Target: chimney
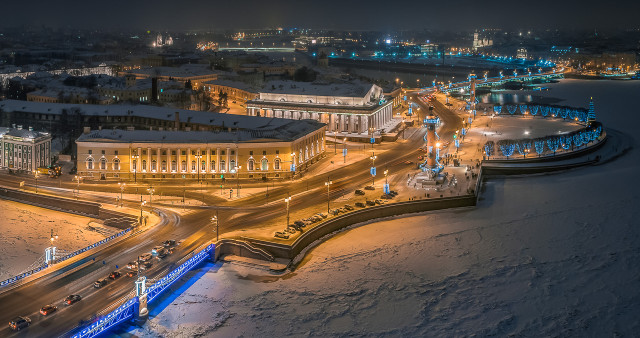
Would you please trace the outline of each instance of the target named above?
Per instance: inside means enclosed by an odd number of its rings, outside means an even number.
[[[18,130],[22,130],[23,125],[22,127],[22,125],[18,125],[17,128]]]
[[[90,133],[90,127],[86,126],[83,128],[83,134],[87,134]]]
[[[175,130],[180,130],[180,125],[179,112],[175,112],[175,124],[174,126]]]
[[[33,127],[29,126],[28,129],[29,131],[33,131]]]

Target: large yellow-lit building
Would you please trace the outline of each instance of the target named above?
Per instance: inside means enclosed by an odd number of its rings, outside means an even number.
[[[325,150],[324,125],[315,121],[307,120],[300,121],[220,114],[211,113],[211,119],[221,122],[206,131],[196,131],[189,128],[175,128],[171,130],[132,130],[108,129],[90,130],[86,128],[83,134],[76,140],[78,174],[84,178],[99,179],[180,179],[185,178],[220,179],[221,175],[254,179],[273,178],[292,178],[296,172],[303,171],[322,157]]]

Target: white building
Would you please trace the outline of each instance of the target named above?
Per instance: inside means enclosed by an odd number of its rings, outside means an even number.
[[[41,166],[47,166],[51,165],[51,137],[48,133],[36,132],[32,128],[24,129],[20,125],[13,128],[8,128],[0,127],[0,168],[6,169],[32,171]]]
[[[294,119],[312,119],[327,124],[327,133],[345,133],[365,136],[374,132],[378,132],[386,123],[392,119],[392,102],[384,96],[383,89],[376,85],[361,83],[313,83],[286,81],[273,81],[267,83],[257,99],[247,101],[247,114],[251,116],[259,116]]]

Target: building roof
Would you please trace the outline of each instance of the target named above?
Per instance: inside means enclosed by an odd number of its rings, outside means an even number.
[[[80,104],[69,104],[34,102],[13,100],[0,101],[0,110],[11,112],[20,112],[50,114],[60,115],[64,112],[72,112],[76,111],[87,116],[133,116],[170,121],[175,121],[175,112],[179,113],[179,119],[181,123],[189,123],[212,126],[227,130],[230,128],[241,132],[245,131],[249,133],[250,137],[245,135],[241,137],[232,132],[225,137],[229,142],[244,141],[254,141],[265,137],[271,140],[277,140],[288,141],[296,139],[321,128],[325,125],[314,120],[296,120],[239,115],[197,111],[145,105],[102,105]]]
[[[245,91],[254,93],[258,93],[259,89],[252,86],[246,83],[240,81],[226,80],[211,80],[213,81],[208,81],[204,83],[204,84],[224,86],[239,89]]]
[[[267,81],[260,92],[267,93],[294,94],[301,95],[327,96],[350,97],[355,97],[362,98],[368,93],[373,84],[356,81],[344,83],[314,82],[300,82],[285,80]]]
[[[0,139],[7,136],[26,139],[32,139],[34,140],[43,137],[49,137],[51,136],[47,133],[40,132],[27,129],[20,128],[16,128],[0,127]]]
[[[164,76],[176,78],[184,78],[202,76],[218,74],[210,69],[208,65],[200,64],[187,64],[179,67],[152,67],[132,70],[127,72],[133,74],[143,74],[151,76],[156,75],[160,76]]]

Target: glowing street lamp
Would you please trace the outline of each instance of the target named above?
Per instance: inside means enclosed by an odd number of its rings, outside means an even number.
[[[236,175],[237,187],[236,191],[237,193],[237,197],[239,197],[239,189],[240,191],[239,184],[239,171],[241,168],[241,166],[237,166],[235,167]]]
[[[377,157],[374,153],[370,158],[372,161],[371,173],[372,179],[372,185],[375,185],[375,176],[374,172],[375,168],[375,160]]]
[[[219,238],[219,226],[218,217],[218,213],[216,210],[216,216],[214,216],[211,218],[211,222],[215,225],[216,229],[214,230],[216,233],[216,239],[218,242]]]
[[[36,170],[34,170],[33,173],[34,173],[35,181],[35,192],[37,195],[38,191],[38,182],[39,172]]]
[[[74,178],[77,182],[77,186],[76,199],[78,199],[79,195],[79,188],[80,178],[77,174]]]
[[[151,185],[147,190],[150,196],[149,204],[150,203],[152,203],[152,196],[155,191],[155,190]]]
[[[288,230],[289,228],[289,210],[290,202],[292,198],[291,196],[288,197],[284,199],[284,200],[286,204],[286,224]]]
[[[125,189],[126,185],[127,184],[123,182],[119,182],[119,186],[121,193],[120,198],[121,206],[123,206],[123,193]]]
[[[327,213],[329,213],[330,207],[330,185],[332,184],[332,180],[331,182],[330,177],[328,177],[326,183],[325,181],[325,185],[327,188]]]
[[[135,154],[136,155],[131,155],[133,167],[132,169],[134,173],[134,183],[137,183],[137,160],[139,157],[139,155]]]

